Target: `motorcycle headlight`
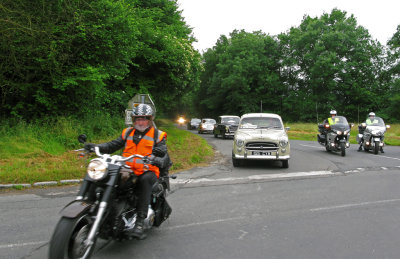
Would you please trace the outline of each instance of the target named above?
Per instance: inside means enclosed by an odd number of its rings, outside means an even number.
[[[288,144],[288,139],[284,138],[286,139],[281,139],[279,142],[280,146],[283,148],[285,148]]]
[[[337,135],[342,135],[342,131],[336,131]]]
[[[239,147],[242,147],[244,144],[244,139],[242,138],[238,138],[234,141],[236,141],[236,145]]]
[[[90,178],[97,181],[98,180],[102,179],[106,176],[107,172],[107,164],[106,164],[100,160],[95,160],[94,158],[89,164],[87,169],[87,173]]]
[[[348,135],[350,131],[351,130],[347,130],[343,132],[344,135]]]

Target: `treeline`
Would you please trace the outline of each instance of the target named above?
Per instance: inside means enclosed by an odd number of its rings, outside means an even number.
[[[52,116],[72,116],[76,117],[97,114],[122,114],[126,107],[129,99],[137,93],[150,93],[157,104],[158,110],[166,114],[173,113],[179,107],[182,96],[199,82],[200,64],[200,55],[192,46],[193,39],[191,28],[186,24],[179,11],[176,1],[164,0],[3,0],[0,4],[0,117],[22,119],[26,120],[48,118]]]
[[[336,109],[339,115],[347,116],[351,121],[363,120],[369,111],[374,111],[380,116],[393,121],[400,121],[400,67],[399,63],[400,45],[400,25],[386,47],[373,39],[366,29],[358,24],[354,16],[347,16],[346,12],[335,9],[329,14],[325,13],[320,17],[313,18],[305,16],[298,27],[292,27],[286,32],[273,36],[260,32],[251,33],[235,30],[228,37],[224,35],[219,38],[215,46],[204,53],[204,71],[201,76],[201,84],[195,95],[195,105],[203,116],[208,115],[235,114],[239,115],[249,112],[272,112],[280,114],[287,120],[317,122],[327,117],[330,109]]]
[[[400,26],[386,45],[382,45],[371,37],[367,30],[358,24],[354,16],[348,16],[346,12],[335,9],[318,17],[304,16],[299,26],[274,36],[259,32],[234,31],[228,36],[222,35],[214,46],[201,55],[192,45],[195,40],[190,27],[183,18],[175,0],[3,0],[0,5],[0,117],[28,120],[61,116],[74,117],[102,115],[121,116],[129,100],[137,93],[149,93],[156,103],[159,114],[170,117],[178,115],[216,117],[223,114],[240,114],[259,111],[279,113],[285,120],[317,122],[326,117],[332,108],[352,121],[362,120],[370,110],[393,122],[400,121]]]

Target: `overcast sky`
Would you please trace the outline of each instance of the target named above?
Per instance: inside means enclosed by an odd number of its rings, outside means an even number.
[[[320,17],[324,12],[329,14],[334,7],[346,12],[349,17],[352,13],[357,20],[358,25],[365,27],[372,36],[373,39],[377,39],[381,44],[385,45],[388,39],[392,37],[400,23],[400,0],[178,0],[179,10],[183,10],[182,15],[189,26],[193,28],[193,33],[198,42],[194,43],[194,47],[202,52],[209,48],[213,47],[220,35],[224,35],[228,36],[234,29],[243,29],[248,32],[260,30],[267,34],[274,35],[288,31],[292,26],[296,27],[300,25],[304,15],[309,15],[312,17]]]

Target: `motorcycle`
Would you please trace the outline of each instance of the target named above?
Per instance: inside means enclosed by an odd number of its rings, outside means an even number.
[[[61,218],[56,226],[49,244],[49,259],[72,258],[90,258],[94,250],[97,239],[116,240],[120,241],[132,239],[125,233],[134,227],[137,215],[136,206],[138,199],[135,190],[137,177],[124,162],[135,157],[141,159],[147,164],[151,164],[148,157],[135,154],[128,157],[124,157],[117,155],[101,154],[98,147],[94,147],[97,157],[89,162],[86,175],[75,200],[66,205],[60,212]],[[169,216],[172,210],[166,200],[167,193],[170,189],[169,178],[177,178],[160,172],[160,178],[153,186],[151,202],[149,206],[147,217],[144,222],[144,229],[160,226]],[[82,143],[86,143],[86,135],[79,135],[78,140]],[[85,151],[79,155],[84,158],[89,152],[79,148],[78,152]]]
[[[186,121],[184,117],[182,116],[180,116],[177,121],[178,122],[178,126],[180,127],[184,126]]]
[[[319,131],[321,134],[317,134],[318,141],[321,145],[325,146],[327,152],[336,151],[341,151],[341,156],[345,156],[346,152],[346,149],[350,147],[349,139],[351,127],[354,126],[348,123],[346,118],[342,116],[335,116],[335,123],[331,125],[328,123],[318,125]]]
[[[390,125],[386,125],[381,117],[376,117],[372,120],[372,124],[367,125],[365,122],[358,126],[359,128],[359,133],[356,138],[358,144],[362,146],[366,152],[373,150],[374,154],[378,154],[379,150],[383,153],[384,141],[384,135],[386,130],[390,128]]]

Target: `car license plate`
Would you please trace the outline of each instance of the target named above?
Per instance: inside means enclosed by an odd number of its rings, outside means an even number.
[[[267,155],[265,156],[269,155],[272,155],[272,152],[262,151],[253,151],[253,155]]]

